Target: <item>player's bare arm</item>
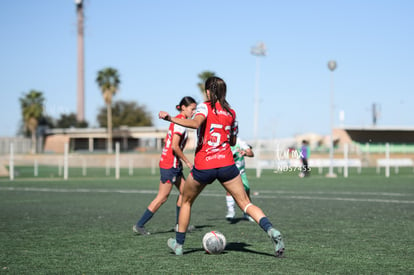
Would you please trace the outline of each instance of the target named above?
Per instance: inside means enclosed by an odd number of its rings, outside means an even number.
[[[187,128],[198,129],[204,121],[205,119],[205,117],[201,115],[197,115],[192,119],[184,119],[180,118],[172,117],[167,113],[169,112],[161,111],[159,113],[159,118],[162,119],[169,121]]]
[[[234,146],[236,144],[237,140],[237,135],[233,135],[235,134],[233,133],[230,134],[230,138],[229,142],[230,146]]]
[[[188,168],[192,169],[192,164],[184,154],[179,145],[180,135],[176,134],[174,134],[174,136],[172,140],[172,149],[175,154],[183,161]]]
[[[247,150],[243,150],[243,154],[242,155],[246,157],[253,157],[254,155],[253,151],[250,149],[245,149]]]

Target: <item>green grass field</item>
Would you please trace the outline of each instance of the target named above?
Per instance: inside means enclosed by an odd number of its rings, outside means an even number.
[[[398,176],[391,172],[390,178],[375,173],[375,169],[364,169],[360,175],[351,170],[349,178],[330,179],[316,173],[309,178],[302,179],[291,173],[276,174],[266,170],[260,179],[255,179],[255,171],[248,171],[252,191],[259,194],[252,196],[253,202],[262,208],[274,224],[283,234],[286,246],[285,257],[281,259],[273,257],[272,245],[266,234],[254,223],[242,220],[229,223],[224,218],[226,212],[224,191],[217,181],[206,188],[194,204],[191,222],[198,230],[187,235],[183,257],[178,257],[172,254],[166,245],[167,239],[174,236],[176,192],[172,193],[169,200],[156,214],[146,227],[152,234],[148,236],[134,236],[131,228],[157,193],[159,174],[151,175],[150,169],[135,170],[133,176],[128,176],[128,170],[121,171],[121,180],[115,180],[113,174],[107,178],[103,169],[89,170],[87,177],[82,177],[81,169],[70,171],[70,179],[65,181],[57,177],[57,169],[50,167],[41,167],[38,178],[33,177],[33,170],[29,167],[17,167],[18,175],[13,182],[5,178],[0,179],[0,273],[23,274],[283,274],[414,274],[414,174],[411,169],[400,169]],[[209,255],[204,252],[201,243],[202,237],[208,230],[219,230],[225,234],[228,244],[224,253],[220,255]],[[243,216],[238,210],[238,218]]]

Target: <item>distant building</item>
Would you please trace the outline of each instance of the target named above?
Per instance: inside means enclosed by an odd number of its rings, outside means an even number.
[[[51,129],[46,132],[45,142],[43,151],[46,153],[63,153],[65,143],[69,143],[69,148],[71,152],[77,151],[90,152],[105,152],[107,149],[107,128],[69,128],[67,129]],[[120,150],[124,152],[135,151],[162,150],[163,142],[166,136],[168,130],[167,128],[145,127],[130,127],[124,126],[122,127],[113,129],[113,147],[118,141],[120,145]],[[195,139],[194,131],[189,131],[189,139],[187,143],[187,149],[193,149],[195,144],[194,137]]]
[[[342,127],[334,128],[333,133],[334,147],[336,152],[343,151],[345,144],[348,144],[348,149],[350,153],[371,152],[384,152],[387,142],[390,146],[390,152],[410,153],[414,153],[414,128],[402,127],[383,127],[373,126],[371,127]],[[321,152],[328,152],[330,143],[330,135],[323,135],[315,133],[302,133],[291,138],[283,139],[261,141],[261,146],[262,150],[267,150],[295,148],[299,148],[303,140],[307,140],[312,151]],[[253,145],[255,141],[251,141]]]
[[[412,153],[414,152],[414,128],[404,127],[386,127],[372,126],[370,127],[350,127],[336,128],[333,133],[334,139],[338,141],[337,146],[342,147],[344,143],[356,145],[362,151],[368,150],[372,152],[378,151],[383,153],[386,143],[392,144],[392,150],[401,152]]]

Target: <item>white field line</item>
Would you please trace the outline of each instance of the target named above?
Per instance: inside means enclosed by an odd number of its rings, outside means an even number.
[[[316,191],[312,191],[310,192],[301,192],[299,193],[306,194],[316,194],[321,195],[325,194],[330,195],[336,195],[334,194],[341,195],[354,195],[383,196],[410,196],[410,194],[404,193],[399,193],[379,192],[345,192],[347,191],[339,192],[334,192]],[[270,191],[266,190],[268,191],[260,191],[260,193],[267,194],[296,194],[299,192],[293,191]]]
[[[347,197],[325,197],[305,195],[285,195],[288,194],[295,194],[295,192],[283,191],[276,191],[274,192],[264,191],[261,193],[269,193],[280,194],[278,195],[256,195],[253,197],[268,199],[287,199],[310,200],[322,200],[362,202],[390,203],[409,204],[414,204],[414,200],[379,199],[378,199]],[[14,191],[37,192],[76,193],[112,193],[135,194],[157,194],[158,190],[146,190],[100,189],[87,189],[79,188],[75,189],[59,188],[46,188],[24,187],[0,187],[0,191]],[[305,194],[315,194],[319,195],[324,194],[349,195],[354,195],[358,196],[363,195],[398,196],[408,196],[400,193],[394,193],[358,192],[335,192],[331,193],[327,192],[308,192]],[[225,196],[222,194],[207,192],[201,193],[201,196],[219,197]],[[171,193],[177,194],[176,190]]]

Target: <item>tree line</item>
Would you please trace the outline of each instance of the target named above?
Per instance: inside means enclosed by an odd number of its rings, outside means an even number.
[[[145,106],[133,101],[122,101],[124,100],[113,101],[113,98],[118,91],[121,83],[120,77],[118,71],[110,66],[99,71],[95,80],[102,94],[105,106],[99,109],[96,119],[100,127],[106,127],[108,135],[108,150],[110,151],[112,147],[112,128],[123,126],[153,126],[152,116]],[[45,99],[43,92],[33,89],[19,98],[23,123],[19,130],[20,134],[32,138],[32,153],[35,153],[35,147],[37,136],[41,135],[38,129],[69,128],[87,128],[90,124],[86,121],[78,121],[75,113],[61,113],[59,118],[54,118],[45,113],[44,103]],[[210,71],[204,71],[198,75],[199,81],[197,85],[204,97],[204,83],[207,78],[216,74]]]

